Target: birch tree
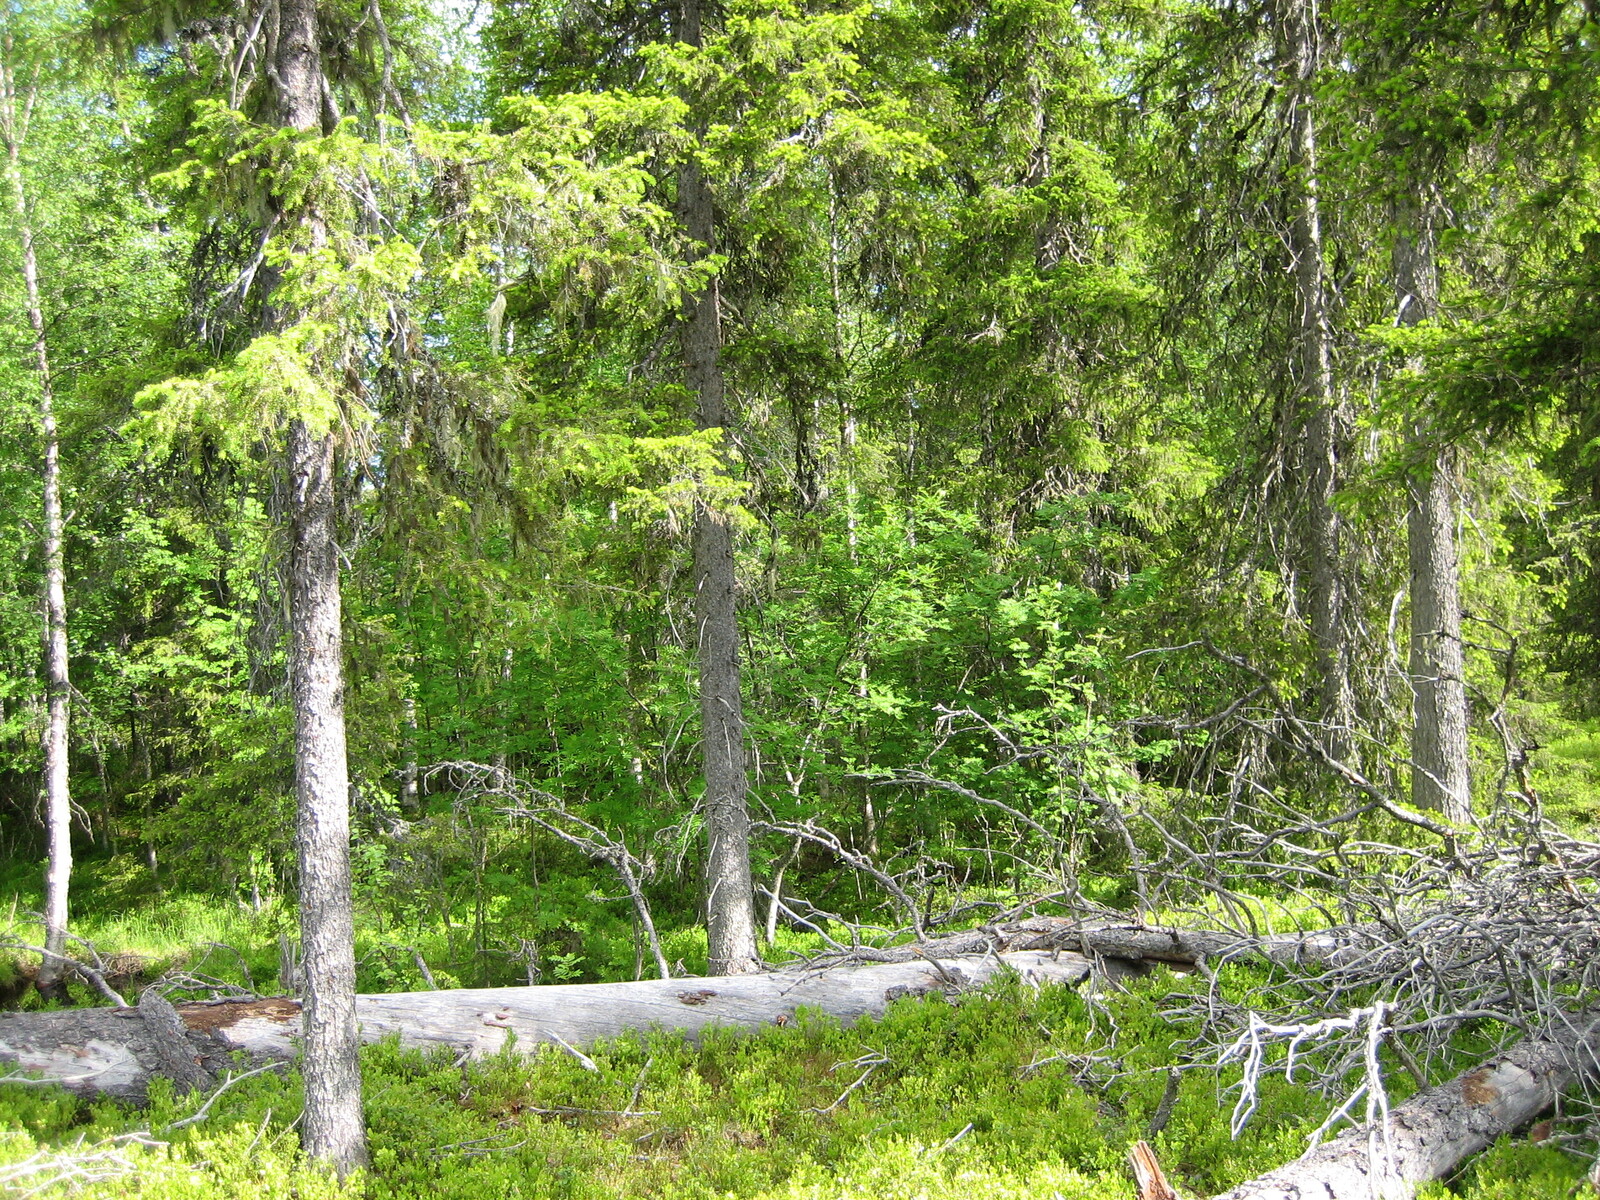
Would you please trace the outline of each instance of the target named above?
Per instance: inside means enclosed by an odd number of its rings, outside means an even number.
[[[41,294],[30,190],[22,155],[40,96],[43,65],[38,48],[18,33],[19,14],[8,8],[0,17],[0,141],[4,142],[6,178],[13,212],[38,394],[38,415],[42,456],[42,520],[39,530],[44,570],[43,637],[47,706],[44,736],[43,794],[48,845],[44,899],[45,950],[35,985],[49,999],[65,1000],[64,972],[72,856],[71,833],[72,809],[69,779],[69,734],[71,702],[65,588],[64,524],[59,442],[46,315]]]

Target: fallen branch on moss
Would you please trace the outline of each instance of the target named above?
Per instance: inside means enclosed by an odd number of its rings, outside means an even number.
[[[1215,1198],[1223,1200],[1409,1200],[1420,1184],[1441,1178],[1501,1137],[1532,1121],[1568,1088],[1600,1083],[1600,1015],[1591,1013],[1560,1023],[1540,1036],[1527,1038],[1500,1055],[1442,1085],[1424,1091],[1390,1110],[1387,1121],[1364,1122],[1311,1149],[1306,1155]]]

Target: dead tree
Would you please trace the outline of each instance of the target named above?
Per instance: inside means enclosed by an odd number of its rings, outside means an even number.
[[[978,986],[1008,970],[1035,984],[1081,982],[1095,966],[1079,954],[1037,950],[949,958],[926,956],[904,962],[835,969],[798,968],[732,977],[679,978],[610,984],[557,985],[366,995],[356,997],[356,1019],[364,1042],[397,1035],[403,1044],[470,1055],[495,1054],[511,1044],[529,1054],[544,1046],[575,1054],[596,1041],[651,1029],[679,1030],[693,1037],[714,1025],[747,1028],[789,1024],[804,1008],[848,1023],[883,1011],[899,998],[947,994]],[[303,1017],[300,1003],[290,997],[175,1005],[160,1001],[134,1007],[0,1014],[0,1060],[14,1069],[0,1080],[43,1079],[82,1094],[141,1100],[152,1075],[167,1075],[195,1085],[221,1074],[236,1052],[261,1062],[292,1059],[300,1047]]]
[[[1426,1090],[1378,1118],[1355,1126],[1290,1163],[1231,1190],[1217,1200],[1410,1200],[1418,1185],[1441,1178],[1504,1135],[1534,1120],[1575,1083],[1592,1085],[1600,1081],[1600,1017],[1591,1015],[1562,1023],[1438,1087]]]

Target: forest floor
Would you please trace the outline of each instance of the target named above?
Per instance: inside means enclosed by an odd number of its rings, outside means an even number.
[[[0,1190],[96,1197],[330,1199],[343,1196],[460,1200],[615,1197],[908,1200],[912,1198],[1130,1200],[1136,1195],[1125,1157],[1133,1141],[1148,1137],[1175,1183],[1189,1195],[1210,1195],[1293,1158],[1329,1110],[1329,1098],[1278,1078],[1263,1083],[1261,1107],[1237,1140],[1229,1136],[1238,1073],[1194,1041],[1195,978],[1161,971],[1123,987],[1032,990],[1015,981],[978,994],[897,1002],[883,1019],[845,1028],[819,1017],[755,1033],[718,1032],[698,1046],[669,1033],[634,1036],[591,1051],[597,1072],[556,1048],[462,1064],[380,1043],[365,1050],[364,1069],[373,1169],[344,1186],[323,1178],[297,1160],[298,1078],[269,1072],[225,1091],[196,1123],[173,1127],[199,1110],[205,1096],[176,1097],[160,1082],[146,1110],[80,1102],[54,1088],[0,1084]],[[270,915],[193,897],[166,897],[159,909],[95,929],[106,947],[139,956],[144,967],[178,960],[222,977],[272,979]],[[1527,1140],[1506,1141],[1424,1196],[1498,1200],[1566,1200],[1583,1177],[1588,1161]],[[1436,1063],[1438,1079],[1476,1058],[1484,1045],[1463,1039],[1458,1061]],[[1389,1082],[1395,1100],[1413,1088],[1396,1063]],[[1242,988],[1266,982],[1237,965],[1228,970]],[[385,963],[380,935],[367,931],[367,957]],[[667,936],[688,947],[693,934],[686,928]],[[242,959],[207,943],[246,947]]]
[[[591,1052],[597,1072],[556,1048],[463,1064],[382,1044],[367,1049],[364,1065],[373,1170],[342,1189],[296,1163],[293,1123],[300,1104],[297,1079],[268,1073],[223,1093],[202,1122],[171,1131],[204,1100],[159,1086],[147,1110],[81,1104],[55,1089],[0,1086],[0,1181],[31,1161],[25,1191],[53,1176],[38,1171],[52,1153],[101,1158],[64,1181],[90,1196],[311,1198],[356,1195],[437,1200],[621,1197],[905,1200],[909,1198],[1131,1200],[1135,1193],[1124,1158],[1132,1142],[1148,1135],[1175,1182],[1192,1194],[1209,1195],[1297,1156],[1329,1105],[1321,1096],[1280,1080],[1265,1085],[1262,1106],[1238,1141],[1229,1137],[1232,1072],[1186,1058],[1186,1029],[1165,1015],[1188,999],[1193,980],[1162,972],[1118,991],[1031,990],[1016,982],[961,998],[901,1001],[884,1018],[845,1029],[820,1018],[754,1034],[718,1033],[696,1046],[673,1034],[630,1037]],[[1476,1200],[1565,1200],[1584,1174],[1584,1161],[1527,1141],[1505,1141],[1433,1196],[1456,1194]],[[1165,1127],[1149,1135],[1174,1065],[1183,1070]],[[153,1147],[125,1137],[146,1130]]]

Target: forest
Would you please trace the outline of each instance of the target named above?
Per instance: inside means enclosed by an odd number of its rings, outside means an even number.
[[[1564,1199],[1600,1184],[1600,5],[1565,0],[7,0],[0,14],[0,1187],[24,1196],[758,1200]]]

